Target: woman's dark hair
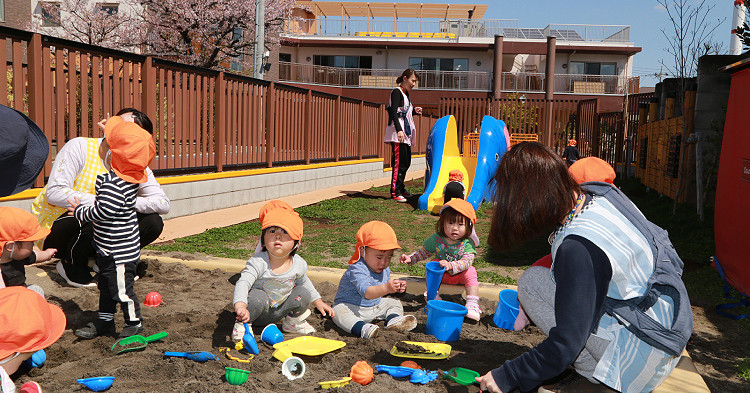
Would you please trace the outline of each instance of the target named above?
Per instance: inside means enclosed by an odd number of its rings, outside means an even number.
[[[266,249],[264,237],[266,232],[270,227],[267,228],[263,229],[262,230],[260,239],[261,247],[261,251],[266,252],[267,252],[267,247]],[[296,254],[298,243],[299,245],[299,240],[295,240],[294,247],[288,256],[292,257]]]
[[[523,142],[516,145],[503,155],[494,178],[496,182],[495,205],[488,241],[492,248],[499,251],[508,251],[528,240],[545,232],[561,222],[575,204],[577,196],[582,190],[571,176],[564,161],[550,149],[536,142]]]
[[[446,207],[440,214],[437,222],[435,226],[435,231],[440,235],[444,237],[448,237],[444,231],[444,226],[446,222],[455,221],[463,221],[467,228],[466,233],[458,240],[462,241],[470,237],[472,233],[473,229],[473,225],[470,219],[451,207]]]
[[[134,122],[142,128],[151,134],[153,134],[153,125],[151,121],[146,114],[134,108],[123,108],[115,114],[119,116],[126,113],[132,113],[133,118]]]
[[[414,69],[409,68],[405,70],[404,70],[401,76],[399,76],[396,80],[397,85],[402,83],[404,79],[409,79],[412,75],[416,76],[416,80],[420,82],[420,78],[419,76]]]

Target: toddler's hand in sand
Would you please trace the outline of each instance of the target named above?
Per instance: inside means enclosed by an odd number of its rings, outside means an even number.
[[[476,377],[475,380],[476,382],[480,383],[480,391],[484,392],[499,393],[503,393],[497,385],[490,371],[484,375],[480,377]]]
[[[54,256],[58,249],[54,248],[49,248],[42,251],[36,251],[36,262],[44,262],[49,260]]]
[[[313,303],[319,312],[324,316],[328,316],[332,317],[334,316],[334,312],[333,308],[326,303],[324,302],[320,299],[317,300],[313,302]]]
[[[249,322],[249,312],[247,308],[242,306],[237,306],[235,307],[236,319],[238,322],[247,323]]]
[[[405,282],[402,280],[395,279],[391,279],[386,283],[388,291],[388,293],[404,292],[401,290],[402,284],[402,282],[405,290]]]
[[[411,263],[411,259],[408,255],[404,254],[402,254],[400,258],[400,263],[412,264]]]

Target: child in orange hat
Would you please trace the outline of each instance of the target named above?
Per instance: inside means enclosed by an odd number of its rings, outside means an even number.
[[[433,260],[437,260],[446,270],[441,282],[449,284],[461,284],[465,286],[466,292],[466,305],[468,312],[466,317],[476,321],[480,320],[481,310],[478,304],[478,283],[477,272],[473,265],[476,252],[476,245],[471,237],[476,220],[476,214],[472,205],[467,201],[460,199],[451,199],[448,203],[444,204],[440,212],[440,216],[435,228],[436,232],[425,240],[422,248],[410,255],[401,255],[400,263],[414,264],[427,259],[434,254]]]
[[[369,339],[378,335],[379,327],[371,322],[382,319],[386,321],[386,328],[404,332],[413,330],[418,323],[413,315],[405,315],[401,302],[397,299],[383,297],[388,294],[405,292],[407,283],[403,280],[391,279],[389,265],[395,249],[400,249],[394,230],[386,223],[379,221],[371,221],[361,226],[357,233],[355,251],[349,262],[349,267],[341,277],[334,303],[335,314],[333,320],[340,328],[362,338]]]
[[[463,182],[464,178],[464,173],[457,169],[449,171],[449,180],[444,188],[443,193],[444,203],[449,202],[452,198],[465,199],[465,186]]]
[[[75,335],[86,340],[99,336],[115,334],[114,314],[118,303],[122,308],[126,325],[120,333],[119,337],[128,337],[144,331],[140,309],[140,303],[133,289],[137,264],[140,258],[140,238],[135,206],[139,184],[147,181],[146,169],[155,154],[155,145],[151,135],[135,123],[125,121],[120,116],[113,116],[105,124],[106,149],[99,149],[108,172],[97,176],[95,188],[96,194],[94,206],[81,205],[78,199],[70,201],[71,207],[67,210],[81,222],[92,222],[94,231],[94,246],[97,252],[98,284],[100,295],[98,319],[74,331]]]
[[[303,233],[303,223],[298,213],[281,201],[271,201],[262,208],[261,229],[261,250],[248,260],[245,268],[235,286],[233,301],[237,320],[232,333],[232,339],[237,340],[241,339],[245,332],[242,323],[251,323],[257,326],[265,326],[282,320],[282,330],[291,333],[310,334],[316,331],[306,320],[311,313],[308,308],[312,304],[325,316],[334,314],[333,309],[324,302],[307,275],[307,263],[297,252]]]
[[[23,361],[30,358],[32,354],[51,345],[61,337],[66,325],[66,316],[60,308],[47,302],[44,298],[35,292],[23,287],[7,287],[0,290],[0,393],[16,393],[15,385],[9,376],[17,370]],[[31,381],[24,384],[21,388],[21,393],[41,393],[41,387],[35,382]]]
[[[0,207],[0,244],[2,248],[0,255],[0,287],[23,286],[33,290],[44,296],[42,288],[37,285],[26,285],[25,265],[47,261],[54,255],[57,250],[52,248],[41,251],[33,248],[34,241],[44,238],[50,233],[49,229],[42,228],[32,214],[21,209],[10,207]]]

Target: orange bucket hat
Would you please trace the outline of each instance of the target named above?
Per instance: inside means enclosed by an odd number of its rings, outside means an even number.
[[[472,205],[468,202],[462,199],[457,198],[453,198],[448,202],[441,207],[440,212],[441,213],[448,207],[452,208],[458,212],[471,220],[472,224],[476,224],[476,213]]]
[[[119,116],[114,116],[109,119],[105,125],[105,138],[111,150],[111,160],[112,168],[119,177],[130,183],[143,183],[147,181],[147,174],[146,169],[155,155],[155,144],[151,135],[135,123],[125,121]]]
[[[261,229],[265,229],[272,226],[276,226],[285,230],[293,240],[301,240],[303,233],[303,221],[297,212],[291,209],[281,208],[276,208],[267,210],[261,219]]]
[[[449,172],[449,181],[453,181],[462,182],[464,178],[464,177],[463,173],[459,170],[455,169]]]
[[[577,145],[577,141],[574,139],[570,139],[568,142],[567,146],[575,146]]]
[[[401,249],[396,236],[395,232],[391,226],[384,222],[380,221],[370,221],[361,226],[356,235],[356,244],[354,253],[348,264],[352,264],[360,259],[360,247],[364,246],[379,250]]]
[[[569,167],[569,172],[576,182],[580,184],[585,182],[598,181],[613,184],[616,174],[612,166],[605,161],[597,157],[587,157],[582,159],[578,160]]]
[[[23,353],[34,352],[49,346],[60,338],[65,328],[66,318],[62,310],[57,306],[49,303],[37,293],[24,287],[16,286],[0,289],[0,359],[4,359],[17,352]]]
[[[40,226],[36,218],[30,213],[21,209],[13,207],[0,207],[0,245],[13,241],[34,241],[39,240],[47,236],[51,231]]]
[[[259,221],[263,222],[265,215],[270,211],[277,209],[284,209],[288,210],[293,211],[293,208],[287,203],[283,201],[279,200],[271,200],[262,206],[259,212]]]

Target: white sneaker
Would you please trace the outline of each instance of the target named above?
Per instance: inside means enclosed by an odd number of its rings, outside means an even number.
[[[245,333],[245,331],[244,324],[240,322],[235,322],[231,335],[231,339],[234,341],[241,341]]]
[[[477,303],[467,303],[466,306],[468,310],[466,317],[475,321],[479,321],[481,317],[481,310]]]
[[[78,283],[73,281],[68,278],[65,272],[62,261],[59,261],[56,266],[56,269],[58,273],[69,285],[73,287],[80,288],[84,287],[87,288],[92,287],[96,287],[97,283],[92,281],[92,282],[85,284]]]
[[[310,309],[308,309],[297,317],[287,316],[283,318],[282,324],[282,328],[283,332],[292,333],[306,334],[310,334],[315,332],[315,330],[305,319],[311,315]]]
[[[413,330],[417,326],[417,322],[416,318],[412,315],[404,315],[392,318],[386,325],[386,329],[399,331],[402,332],[407,332]]]
[[[379,331],[379,327],[376,325],[370,323],[366,323],[363,327],[361,331],[361,338],[368,339],[372,339],[378,336]]]

